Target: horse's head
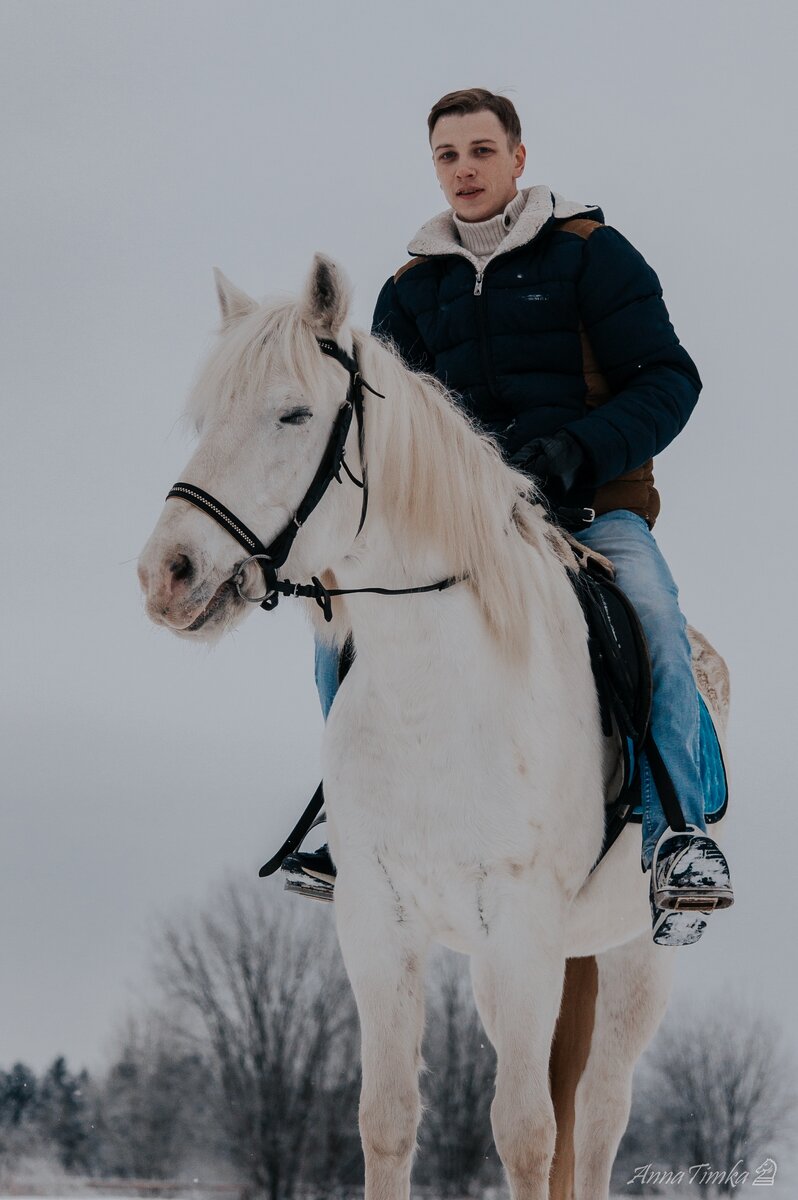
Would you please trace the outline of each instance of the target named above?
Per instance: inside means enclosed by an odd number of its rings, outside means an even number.
[[[350,291],[339,267],[328,259],[316,254],[302,297],[295,303],[258,304],[217,272],[216,279],[222,322],[218,340],[193,389],[189,409],[198,433],[198,446],[180,477],[182,482],[211,495],[267,546],[291,523],[326,453],[347,393],[347,371],[320,349],[318,338],[330,339],[351,353],[353,336],[346,325]],[[171,497],[139,559],[139,576],[149,618],[181,635],[210,640],[241,619],[250,606],[232,582],[248,552],[216,521],[186,500]],[[320,572],[346,551],[356,532],[359,495],[354,487],[340,487],[332,482],[307,525],[298,532],[282,572],[305,579]],[[255,561],[238,573],[249,593],[263,592],[263,577]],[[357,432],[353,421],[346,441],[350,460],[357,464]]]

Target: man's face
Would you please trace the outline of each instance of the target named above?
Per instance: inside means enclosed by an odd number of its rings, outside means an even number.
[[[516,181],[523,172],[526,152],[522,143],[510,150],[506,132],[495,114],[488,110],[466,115],[446,115],[440,118],[433,127],[431,143],[436,174],[447,200],[459,218],[468,221],[481,221],[500,213],[517,193]]]

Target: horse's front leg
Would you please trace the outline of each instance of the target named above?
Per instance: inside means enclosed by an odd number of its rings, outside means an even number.
[[[548,892],[521,886],[512,888],[512,900],[505,899],[496,919],[488,919],[484,945],[472,958],[472,976],[477,1004],[484,1026],[497,1052],[496,1088],[491,1114],[495,1144],[506,1170],[513,1200],[548,1200],[549,1174],[555,1145],[556,1125],[548,1077],[550,1049],[561,998],[565,961],[563,945],[563,906]]]
[[[359,1119],[365,1162],[365,1200],[408,1200],[410,1193],[410,1173],[421,1109],[418,1081],[424,1020],[424,966],[429,940],[397,891],[388,870],[379,862],[374,870],[362,863],[350,871],[339,869],[335,904],[339,939],[358,1008],[361,1032],[362,1084]]]

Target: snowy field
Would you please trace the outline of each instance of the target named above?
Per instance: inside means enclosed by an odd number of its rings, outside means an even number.
[[[181,1200],[209,1200],[209,1196],[219,1196],[218,1192],[184,1190],[144,1191],[135,1189],[115,1190],[104,1193],[76,1181],[74,1188],[64,1187],[51,1191],[40,1190],[18,1191],[12,1188],[0,1189],[0,1200],[7,1197],[11,1200],[85,1200],[125,1200],[129,1197],[141,1197],[145,1195],[152,1200],[168,1197],[172,1200],[177,1196]],[[484,1190],[479,1200],[508,1200],[508,1193],[494,1188]],[[361,1189],[346,1194],[335,1192],[335,1200],[362,1200],[363,1194]],[[410,1200],[433,1200],[431,1191],[413,1190]],[[621,1200],[621,1197],[613,1196],[609,1200]],[[473,1195],[461,1200],[474,1200]],[[318,1193],[314,1192],[314,1200],[318,1200]],[[294,1200],[304,1200],[300,1195]]]
[[[145,1194],[142,1189],[114,1189],[104,1193],[99,1190],[87,1186],[80,1181],[75,1181],[74,1187],[65,1186],[51,1190],[38,1190],[31,1188],[27,1191],[19,1190],[7,1184],[0,1188],[0,1199],[7,1197],[17,1200],[74,1200],[78,1197],[90,1197],[94,1200],[118,1200],[122,1197],[139,1197]],[[187,1190],[176,1193],[172,1190],[146,1192],[147,1196],[157,1198],[161,1196],[173,1197],[177,1195],[183,1200],[208,1200],[209,1196],[221,1194],[200,1189],[193,1191]],[[479,1194],[479,1200],[508,1200],[508,1193],[502,1189],[488,1188]],[[362,1200],[362,1190],[354,1190],[346,1195],[339,1192],[335,1194],[335,1200]],[[411,1200],[434,1200],[430,1190],[420,1190],[412,1189]],[[613,1194],[608,1200],[629,1200],[620,1194]],[[474,1193],[469,1197],[463,1197],[462,1200],[475,1200]],[[314,1200],[318,1200],[318,1193],[314,1193]]]

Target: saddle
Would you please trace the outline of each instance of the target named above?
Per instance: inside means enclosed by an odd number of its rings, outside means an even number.
[[[566,568],[584,615],[588,631],[588,647],[599,704],[603,735],[616,739],[621,755],[621,781],[617,795],[606,804],[604,841],[591,870],[595,870],[629,821],[642,822],[642,777],[647,774],[656,789],[671,828],[684,830],[686,824],[676,792],[650,730],[653,688],[651,666],[644,630],[630,600],[614,581],[610,562],[569,538],[578,566]],[[701,757],[705,799],[709,798],[704,819],[718,821],[726,812],[727,794],[725,770],[711,717],[701,697]],[[277,853],[259,871],[261,878],[275,873],[288,855],[297,850],[307,833],[313,827],[324,804],[323,783],[320,783],[299,821]],[[342,649],[339,664],[339,683],[344,679],[354,659],[354,644],[350,633]]]

